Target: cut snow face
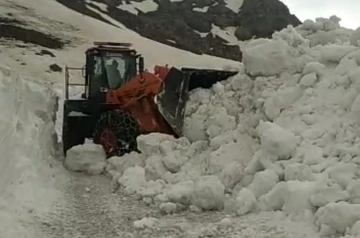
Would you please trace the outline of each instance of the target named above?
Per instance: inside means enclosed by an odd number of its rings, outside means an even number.
[[[56,137],[54,127],[55,113],[57,109],[55,94],[48,88],[35,82],[30,81],[17,75],[9,69],[0,66],[0,105],[1,109],[0,118],[0,151],[1,151],[0,162],[0,237],[38,237],[33,229],[25,228],[29,220],[46,213],[54,200],[58,194],[54,193],[53,160]]]
[[[359,107],[360,50],[350,44],[359,35],[340,28],[338,18],[332,17],[328,19],[319,19],[315,22],[307,21],[297,28],[289,27],[274,34],[272,39],[260,39],[248,42],[244,49],[244,67],[238,74],[223,82],[215,84],[211,89],[197,89],[191,93],[186,109],[185,138],[176,139],[168,135],[154,134],[139,136],[138,141],[140,154],[134,153],[120,157],[111,158],[106,169],[128,194],[136,194],[148,204],[154,204],[166,213],[188,209],[194,211],[223,209],[242,215],[255,211],[268,211],[279,210],[292,217],[314,218],[321,233],[325,235],[343,233],[349,229],[356,235],[359,230],[358,195],[360,154],[358,134],[360,130]],[[327,40],[319,40],[325,33]],[[350,214],[351,218],[345,218],[345,214]],[[333,215],[339,219],[330,219]]]

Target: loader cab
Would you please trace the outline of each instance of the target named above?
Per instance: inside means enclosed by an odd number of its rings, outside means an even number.
[[[101,102],[105,102],[106,97],[106,93],[109,89],[114,90],[119,88],[126,84],[131,79],[139,73],[143,71],[143,58],[137,54],[135,50],[129,47],[130,44],[124,45],[126,43],[113,43],[110,45],[102,43],[86,51],[86,68],[85,73],[86,85],[85,98],[101,103]]]

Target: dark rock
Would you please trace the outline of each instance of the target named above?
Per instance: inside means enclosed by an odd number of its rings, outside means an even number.
[[[235,32],[235,36],[240,40],[243,41],[251,39],[253,35],[250,31],[250,30],[241,26],[237,27],[237,28]]]
[[[86,3],[84,1],[80,0],[55,0],[62,4],[69,8],[70,8],[78,12],[96,19],[106,23],[114,26],[116,27],[118,26],[114,25],[109,21],[104,18],[99,14],[95,12],[94,12],[86,7]]]
[[[6,14],[11,17],[7,18],[9,17],[0,17],[0,24],[12,24],[25,25],[25,22],[21,21],[17,19],[12,18],[13,14],[12,13]]]
[[[4,38],[17,40],[22,42],[35,44],[41,46],[48,48],[55,49],[60,49],[64,47],[65,43],[63,42],[59,39],[50,35],[31,29],[28,29],[20,26],[7,24],[0,24],[0,38]],[[18,47],[22,47],[19,44]]]
[[[289,10],[285,4],[277,0],[244,0],[244,3],[235,21],[237,25],[242,27],[245,34],[249,32],[249,33],[258,38],[262,37],[266,38],[271,36],[275,31],[278,31],[290,25],[296,26],[302,23],[300,21],[296,16],[290,14]]]
[[[209,21],[196,21],[201,17],[201,13],[186,12],[185,14],[184,12],[184,20],[187,25],[188,26],[192,29],[201,32],[208,32],[210,31],[212,27],[211,24],[213,22]]]
[[[52,52],[48,50],[43,49],[39,52],[34,53],[37,55],[43,55],[41,56],[46,55],[53,57],[56,57]]]
[[[57,64],[53,64],[49,66],[50,70],[54,72],[62,72],[62,68],[58,65]]]

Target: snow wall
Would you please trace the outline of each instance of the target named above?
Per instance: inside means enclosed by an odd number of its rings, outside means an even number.
[[[360,233],[360,172],[360,51],[359,46],[360,30],[354,31],[340,27],[338,18],[334,16],[329,19],[319,18],[316,22],[308,20],[296,28],[290,26],[274,34],[272,39],[258,39],[247,42],[243,50],[243,67],[239,74],[206,90],[197,90],[193,92],[187,105],[185,133],[187,138],[175,139],[168,135],[154,134],[138,137],[138,143],[141,154],[133,153],[120,157],[111,157],[105,169],[112,176],[114,185],[118,185],[129,194],[134,194],[151,206],[155,206],[165,213],[172,213],[184,210],[198,211],[223,210],[240,215],[262,211],[280,211],[295,219],[313,220],[322,235],[328,235],[349,233],[356,235]],[[96,146],[83,145],[87,151],[96,150]],[[81,150],[80,145],[72,151],[78,155]],[[97,163],[105,162],[103,156],[97,160],[91,159]]]
[[[0,237],[31,237],[31,228],[35,229],[34,224],[22,230],[23,226],[30,225],[25,223],[30,216],[33,220],[47,210],[51,204],[52,200],[56,195],[53,190],[54,179],[52,166],[54,162],[54,140],[56,136],[54,128],[55,113],[57,109],[57,98],[50,88],[39,84],[35,82],[17,75],[9,69],[4,67],[0,67],[0,158]]]

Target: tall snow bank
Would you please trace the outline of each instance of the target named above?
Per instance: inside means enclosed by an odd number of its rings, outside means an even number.
[[[127,182],[124,187],[134,187],[133,191],[149,204],[153,204],[164,211],[187,209],[194,211],[223,208],[241,215],[258,210],[280,210],[286,214],[297,218],[314,216],[321,233],[343,233],[348,230],[355,234],[359,229],[358,219],[359,187],[360,176],[359,172],[360,156],[358,132],[360,131],[360,83],[360,51],[351,41],[357,33],[340,27],[338,18],[334,16],[329,19],[319,18],[314,21],[305,21],[304,24],[295,28],[290,26],[279,32],[274,33],[272,39],[260,39],[251,41],[244,46],[244,65],[238,74],[207,89],[199,89],[192,91],[186,108],[185,131],[186,138],[176,139],[170,136],[157,134],[138,137],[141,163],[137,163],[140,178],[136,187]],[[350,217],[343,219],[343,215],[350,211]],[[123,174],[128,175],[131,168],[127,168]],[[210,178],[212,182],[200,182]],[[337,219],[332,219],[331,213]]]
[[[53,176],[54,151],[56,138],[54,127],[55,115],[57,108],[57,99],[55,94],[50,88],[19,76],[7,68],[0,67],[0,106],[1,110],[0,115],[0,151],[1,151],[0,162],[0,237],[22,237],[29,236],[29,230],[22,230],[21,225],[13,226],[13,224],[21,224],[20,220],[25,221],[30,214],[29,211],[33,211],[33,214],[40,215],[48,209],[53,200],[56,195],[52,189],[54,177]],[[10,230],[15,227],[17,230]]]

